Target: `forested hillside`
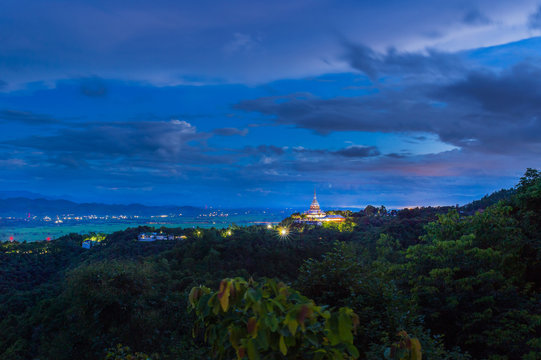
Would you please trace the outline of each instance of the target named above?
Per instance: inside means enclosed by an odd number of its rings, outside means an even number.
[[[313,359],[324,353],[334,358],[380,359],[401,357],[398,344],[419,342],[423,359],[514,359],[533,360],[541,358],[541,172],[529,169],[510,195],[478,212],[468,216],[454,208],[420,208],[394,212],[378,211],[348,212],[346,225],[317,227],[295,224],[290,219],[281,224],[288,227],[288,236],[279,236],[277,230],[259,226],[227,229],[162,229],[169,233],[187,236],[182,240],[145,243],[136,241],[137,234],[150,228],[136,228],[108,235],[104,241],[88,250],[81,248],[82,236],[71,235],[50,242],[28,243],[3,243],[0,248],[0,359],[181,359],[232,358]],[[234,330],[249,340],[240,343]]]

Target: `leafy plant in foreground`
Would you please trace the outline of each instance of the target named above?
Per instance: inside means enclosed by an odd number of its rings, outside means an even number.
[[[412,338],[404,331],[400,331],[398,335],[400,339],[389,348],[385,351],[385,358],[389,360],[421,360],[422,358],[421,346],[419,340],[416,338]]]
[[[342,307],[336,312],[331,312],[324,306],[318,306],[311,300],[281,282],[269,279],[259,283],[252,280],[247,281],[241,278],[222,280],[218,291],[214,292],[206,287],[196,287],[191,290],[189,297],[189,307],[196,312],[196,326],[193,331],[195,337],[200,331],[204,333],[204,340],[210,344],[215,358],[262,359],[355,359],[360,356],[353,343],[353,332],[358,324],[358,317],[350,308]]]

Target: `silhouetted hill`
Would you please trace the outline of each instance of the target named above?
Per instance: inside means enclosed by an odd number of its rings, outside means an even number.
[[[120,204],[82,203],[76,203],[71,201],[65,200],[34,199],[22,197],[16,197],[14,198],[0,199],[0,216],[6,216],[23,217],[28,214],[40,216],[69,214],[78,215],[87,215],[91,214],[98,215],[127,215],[131,216],[135,215],[142,216],[146,216],[164,214],[172,214],[195,215],[200,213],[200,208],[188,206],[150,206],[139,204],[130,204],[126,205]]]
[[[485,209],[489,206],[497,203],[502,200],[507,200],[511,198],[516,192],[514,188],[509,189],[502,189],[493,193],[489,195],[485,195],[484,197],[479,200],[476,200],[468,204],[464,205],[461,209],[468,214],[473,213],[478,210]]]
[[[42,194],[26,191],[0,191],[0,199],[19,198],[19,197],[31,199],[54,199],[54,198],[46,196]]]

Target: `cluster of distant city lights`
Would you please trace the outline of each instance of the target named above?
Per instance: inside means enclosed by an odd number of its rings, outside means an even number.
[[[84,215],[80,216],[70,215],[42,216],[44,217],[32,216],[29,215],[25,217],[8,216],[6,217],[0,217],[0,220],[4,219],[7,220],[31,220],[49,222],[61,223],[67,220],[74,220],[78,221],[85,220],[111,220],[109,219],[119,220],[136,219],[141,218],[141,216],[135,215],[106,215],[102,216],[94,215]],[[159,217],[173,217],[178,215],[156,215],[158,216],[150,216],[150,218]],[[178,216],[183,216],[180,213]]]
[[[289,228],[285,226],[279,226],[275,228],[272,224],[267,224],[266,227],[269,231],[270,230],[276,229],[276,235],[281,239],[279,240],[284,240],[288,239],[291,233]],[[228,237],[233,235],[233,231],[230,227],[229,229],[223,231],[222,234],[223,237]],[[203,234],[200,230],[196,230],[195,233],[196,236],[199,237]]]
[[[0,219],[11,220],[41,221],[46,222],[62,223],[65,221],[74,221],[97,220],[125,220],[147,218],[172,218],[183,217],[182,213],[177,214],[166,214],[146,216],[132,215],[101,215],[101,216],[92,214],[86,215],[81,215],[77,216],[73,214],[67,214],[51,216],[45,216],[41,217],[34,215],[28,214],[28,216],[22,217],[10,216],[4,217],[0,217]],[[211,218],[216,217],[225,217],[241,215],[248,215],[252,213],[251,211],[227,213],[220,211],[214,211],[212,212],[199,214],[195,217],[207,217]],[[262,211],[263,215],[267,213],[267,211]]]
[[[277,228],[276,226],[277,235],[281,240],[285,240],[289,238],[290,233],[290,229],[288,227],[284,226],[278,226]],[[231,236],[233,233],[232,229],[228,229],[223,233],[224,235],[225,236]],[[271,224],[267,224],[266,228],[269,230],[273,230],[274,228],[275,227]],[[196,230],[195,233],[197,237],[200,237],[202,234],[201,230]],[[14,236],[10,236],[9,238],[9,242],[14,242],[15,240]],[[51,237],[47,237],[45,240],[48,242],[51,241]]]
[[[290,231],[288,227],[282,226],[280,226],[276,228],[277,234],[281,239],[286,239],[290,236]],[[225,236],[231,236],[233,233],[231,229],[227,229],[223,234]],[[266,229],[271,230],[274,228],[272,224],[267,224]],[[199,230],[195,233],[199,236],[201,234]]]
[[[14,242],[15,241],[14,236],[10,236],[9,239],[10,242]],[[46,239],[44,239],[48,242],[51,241],[51,237],[46,237]]]

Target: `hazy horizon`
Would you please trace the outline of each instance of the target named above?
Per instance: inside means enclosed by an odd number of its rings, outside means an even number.
[[[125,202],[108,201],[105,199],[102,201],[80,201],[71,197],[55,196],[47,196],[43,194],[33,193],[29,193],[25,196],[26,191],[13,191],[14,195],[7,195],[0,191],[0,199],[11,199],[22,198],[34,200],[65,200],[79,204],[92,203],[108,205],[120,205],[124,206],[137,205],[156,207],[191,207],[206,210],[216,209],[235,210],[279,210],[281,211],[287,209],[295,211],[307,209],[313,197],[306,197],[304,203],[280,206],[281,205],[274,205],[264,206],[262,205],[231,207],[222,206],[218,204],[188,204],[182,203],[154,202],[141,202],[137,201]],[[388,209],[400,209],[420,207],[436,207],[455,206],[457,205],[462,206],[472,202],[462,203],[456,203],[440,204],[436,203],[428,204],[415,204],[396,206],[389,204],[370,202],[359,204],[337,204],[331,202],[327,203],[328,199],[332,201],[332,195],[323,195],[323,198],[318,194],[318,201],[328,210],[353,210],[357,209],[361,210],[370,205],[378,207],[383,205]],[[473,201],[481,199],[484,196],[502,189],[498,189],[486,194],[484,194],[472,200]]]

